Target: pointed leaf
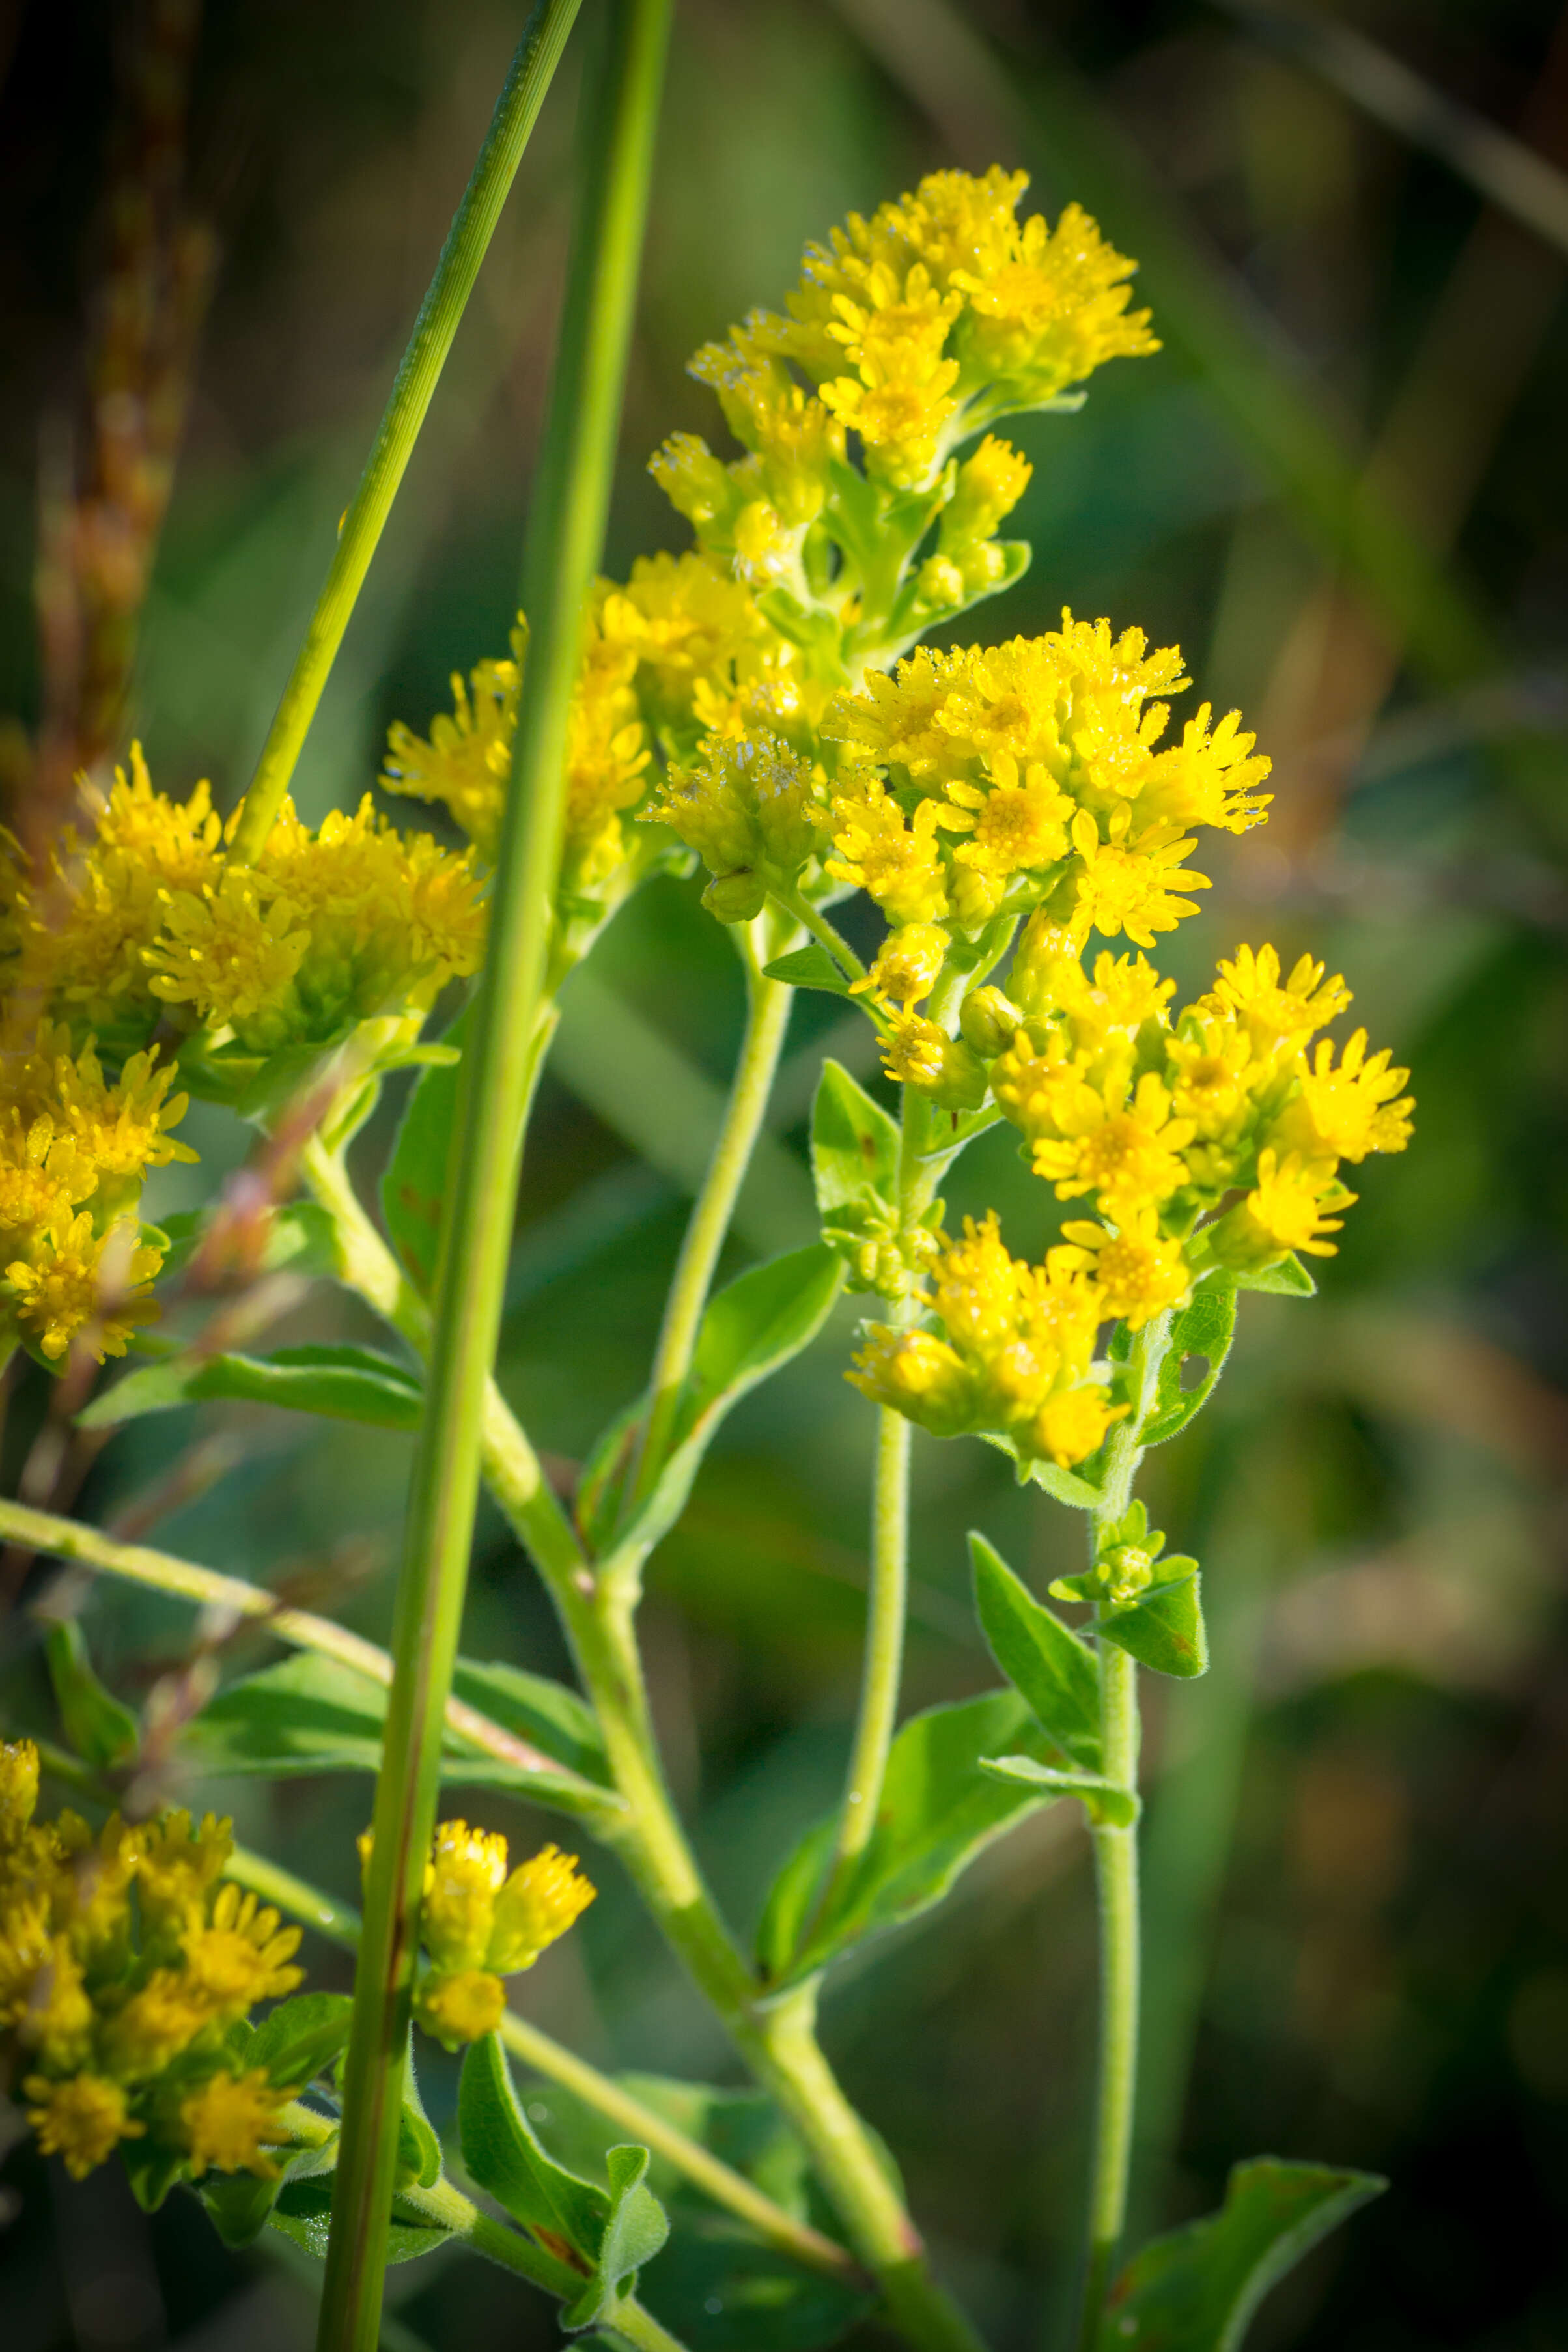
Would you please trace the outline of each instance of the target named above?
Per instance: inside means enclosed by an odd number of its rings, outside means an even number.
[[[622,2145],[608,2149],[605,2159],[611,2209],[603,2229],[594,2278],[582,2295],[563,2315],[563,2326],[577,2330],[606,2318],[613,2326],[616,2305],[636,2287],[639,2267],[660,2251],[670,2232],[665,2210],[644,2182],[650,2158],[646,2147]]]
[[[269,2218],[271,2226],[317,2260],[325,2260],[331,2214],[332,2184],[330,2176],[317,2176],[285,2183]],[[394,2264],[414,2260],[438,2248],[454,2234],[448,2230],[412,2217],[395,2198],[387,2242],[387,2262]]]
[[[1005,1675],[1023,1696],[1047,1735],[1073,1762],[1090,1774],[1099,1771],[1101,1762],[1099,1675],[1094,1656],[1078,1636],[1032,1595],[984,1537],[973,1531],[968,1538],[973,1570],[977,1615],[992,1653]]]
[[[824,1064],[814,1103],[811,1137],[812,1169],[818,1212],[824,1225],[858,1226],[879,1206],[887,1213],[897,1196],[900,1138],[897,1123],[839,1064],[829,1058]]]
[[[1237,2352],[1263,2297],[1325,2234],[1387,2186],[1379,2176],[1263,2157],[1233,2168],[1221,2211],[1153,2241],[1135,2257],[1110,2291],[1100,2328],[1097,2352]]]
[[[1169,1441],[1188,1424],[1206,1403],[1223,1370],[1234,1336],[1237,1308],[1236,1287],[1228,1280],[1219,1286],[1200,1287],[1188,1306],[1173,1321],[1168,1352],[1161,1364],[1155,1402],[1140,1436],[1145,1447]],[[1194,1359],[1205,1360],[1205,1371],[1191,1387],[1183,1387],[1184,1367]]]
[[[440,2141],[426,2113],[417,2082],[413,2028],[408,2032],[399,2125],[396,2179],[398,2186],[431,2187],[440,2179],[443,2168]]]
[[[1274,1266],[1229,1276],[1237,1289],[1300,1297],[1316,1296],[1317,1288],[1315,1278],[1296,1255],[1290,1255]]]
[[[823,946],[816,941],[783,956],[763,966],[763,977],[794,986],[817,990],[841,996],[849,995],[849,984],[837,962]]]
[[[1209,1663],[1206,1632],[1202,1615],[1196,1564],[1179,1556],[1160,1563],[1161,1567],[1190,1572],[1153,1588],[1136,1601],[1100,1616],[1094,1628],[1099,1638],[1110,1641],[1152,1670],[1178,1678],[1194,1678],[1205,1673]]]
[[[452,1684],[456,1696],[570,1769],[609,1789],[613,1777],[595,1714],[586,1701],[567,1685],[503,1662],[482,1663],[458,1658]]]
[[[570,2250],[586,2273],[596,2264],[602,2235],[611,2212],[610,2195],[556,2163],[539,2144],[518,2099],[499,2036],[492,2032],[469,2047],[463,2063],[458,2089],[458,2121],[464,2165],[478,2185],[499,2201],[514,2221],[540,2234],[552,2251]]]
[[[188,1355],[161,1361],[122,1378],[79,1415],[79,1426],[103,1427],[192,1402],[237,1400],[402,1430],[416,1428],[424,1397],[421,1383],[408,1367],[381,1351],[345,1345],[309,1346],[281,1349],[264,1359],[227,1353],[212,1356]]]
[[[983,1758],[1005,1749],[1035,1754],[1042,1763],[1057,1760],[1052,1746],[1038,1730],[1023,1698],[1010,1689],[931,1709],[905,1723],[892,1744],[875,1830],[856,1870],[786,1964],[771,1953],[774,1973],[794,1983],[862,1940],[913,1918],[942,1899],[958,1875],[992,1842],[1047,1800],[1039,1790],[987,1779],[978,1769]],[[825,1829],[817,1824],[784,1866],[784,1878],[797,1890],[803,1874],[803,1849],[814,1839],[821,1849]]]
[[[1135,1793],[1097,1775],[1058,1769],[1025,1756],[1010,1756],[981,1759],[981,1769],[994,1778],[1026,1783],[1038,1789],[1047,1797],[1077,1797],[1083,1801],[1091,1818],[1120,1828],[1132,1825],[1141,1815],[1141,1801]]]
[[[50,1620],[45,1627],[44,1646],[50,1677],[66,1738],[75,1753],[97,1769],[111,1768],[136,1755],[142,1733],[138,1717],[106,1689],[93,1670],[80,1623],[75,1617]]]
[[[245,2054],[247,2068],[265,2067],[272,2085],[298,2090],[331,2066],[347,2045],[353,2006],[350,1995],[319,1991],[298,1994],[278,2004],[254,2031]]]
[[[387,1702],[385,1686],[334,1659],[301,1651],[220,1691],[193,1719],[181,1738],[182,1751],[197,1769],[210,1774],[262,1774],[272,1777],[347,1770],[378,1771]],[[546,1757],[545,1769],[535,1769],[472,1747],[448,1734],[442,1750],[443,1780],[513,1790],[571,1813],[594,1807],[601,1793],[563,1762],[558,1772],[544,1743],[544,1724],[536,1721],[529,1742]]]
[[[380,1187],[383,1213],[395,1250],[417,1287],[427,1296],[433,1285],[441,1213],[447,1185],[460,1076],[459,1058],[423,1069],[408,1095]],[[446,1032],[442,1043],[461,1052],[470,1009],[466,1004]]]

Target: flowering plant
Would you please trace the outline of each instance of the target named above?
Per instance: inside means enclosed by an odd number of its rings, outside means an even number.
[[[394,726],[381,785],[445,810],[469,843],[458,853],[361,804],[306,828],[284,790],[320,653],[308,647],[250,793],[226,824],[203,782],[179,799],[154,789],[138,750],[83,831],[10,867],[0,1150],[5,1332],[55,1371],[149,1345],[161,1273],[225,1244],[226,1203],[177,1233],[139,1222],[140,1192],[195,1094],[262,1129],[278,1181],[257,1244],[355,1289],[402,1346],[238,1355],[207,1333],[126,1373],[88,1410],[102,1427],[182,1399],[242,1395],[420,1433],[392,1654],[252,1587],[16,1505],[0,1512],[14,1538],[264,1621],[296,1654],[205,1698],[176,1743],[187,1770],[380,1768],[361,1922],[206,1818],[34,1819],[38,1750],[7,1747],[0,1783],[0,2034],[39,2141],[80,2173],[119,2151],[148,2202],[189,2179],[237,2243],[270,2223],[326,2257],[322,2343],[374,2342],[383,2265],[456,2236],[557,2295],[566,2326],[646,2346],[703,2328],[687,2287],[657,2261],[671,2224],[724,2217],[735,2279],[769,2273],[795,2346],[826,2343],[871,2309],[916,2346],[973,2346],[876,2140],[826,2065],[815,2030],[822,1979],[865,1940],[935,1906],[982,1847],[1047,1803],[1083,1806],[1101,1889],[1102,2015],[1080,2344],[1233,2346],[1269,2280],[1377,2184],[1359,2174],[1265,2159],[1237,2168],[1224,2213],[1137,2252],[1120,2276],[1137,2043],[1138,1670],[1192,1678],[1207,1664],[1197,1562],[1166,1552],[1132,1486],[1143,1453],[1183,1431],[1214,1390],[1245,1290],[1306,1296],[1353,1199],[1340,1171],[1407,1142],[1411,1105],[1388,1054],[1321,1037],[1351,1000],[1321,962],[1238,944],[1186,1007],[1151,958],[1196,907],[1198,835],[1263,823],[1268,765],[1235,713],[1170,719],[1183,658],[1102,619],[994,646],[920,644],[1022,574],[1029,549],[997,536],[1031,469],[993,427],[1021,411],[1071,412],[1099,365],[1157,348],[1121,257],[1080,209],[1019,218],[1023,174],[942,173],[809,248],[783,314],[759,311],[695,359],[741,454],[677,435],[651,465],[696,543],[594,580],[665,10],[631,0],[589,108],[598,136],[519,623],[422,735]],[[731,1406],[817,1337],[842,1289],[876,1302],[845,1375],[878,1412],[865,1682],[841,1804],[781,1860],[752,1951],[721,1917],[666,1784],[637,1642],[642,1577]],[[685,1238],[644,1395],[612,1419],[564,1507],[489,1376],[520,1136],[571,973],[647,876],[697,867],[745,971],[748,1020],[724,1126]],[[501,1837],[435,1814],[443,1773],[552,1806],[619,1860],[827,2201],[820,2210],[692,2124],[692,2086],[634,2087],[602,2075],[508,2006],[505,1984],[568,1929],[595,1891],[553,1845],[510,1872]],[[1089,1566],[1037,1598],[977,1533],[974,1603],[1004,1684],[900,1723],[911,1428],[1001,1447],[1020,1479],[1089,1518]],[[859,1008],[900,1115],[836,1061],[823,1067],[811,1137],[821,1240],[712,1287],[797,988]],[[555,1601],[582,1687],[455,1657],[476,1486],[482,1475]],[[994,1213],[952,1226],[938,1188],[967,1145],[1005,1122],[1062,1223],[1038,1261],[1013,1254]],[[49,1652],[79,1780],[136,1792],[140,1739],[63,1627]],[[456,2123],[466,2170],[509,2214],[498,2223],[448,2182],[405,2053],[410,2021],[464,2058]],[[346,1157],[390,1072],[419,1065],[374,1219]],[[360,1949],[355,2000],[290,1995],[300,1978],[280,1910]],[[554,2150],[518,2102],[507,2053],[552,2079],[583,2129]],[[372,467],[328,589],[374,544],[379,478]],[[883,927],[866,962],[835,913],[860,892]],[[443,991],[478,984],[441,1041],[423,1034]],[[741,2294],[728,2344],[777,2342]],[[323,1708],[358,1727],[351,1759],[320,1732]],[[411,436],[416,404],[403,380],[384,432]]]

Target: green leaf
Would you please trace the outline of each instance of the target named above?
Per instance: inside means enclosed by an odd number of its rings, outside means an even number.
[[[977,1433],[985,1443],[1003,1452],[1014,1465],[1018,1486],[1035,1484],[1063,1504],[1078,1509],[1097,1510],[1104,1500],[1100,1487],[1089,1478],[1041,1456],[1020,1456],[1016,1442],[1004,1432],[984,1431]]]
[[[1024,1755],[983,1759],[979,1769],[994,1778],[1027,1783],[1049,1797],[1074,1797],[1082,1800],[1091,1818],[1119,1827],[1131,1826],[1142,1810],[1137,1794],[1096,1774],[1058,1770]]]
[[[814,941],[763,966],[763,977],[796,987],[814,989],[841,996],[848,996],[851,987],[837,963],[822,945]]]
[[[383,1213],[395,1250],[416,1285],[427,1296],[433,1285],[441,1213],[446,1189],[460,1076],[460,1055],[470,1011],[466,1004],[443,1035],[442,1044],[458,1049],[459,1058],[424,1068],[409,1093],[380,1186]]]
[[[1236,1287],[1227,1280],[1221,1285],[1199,1288],[1189,1305],[1173,1320],[1169,1349],[1161,1365],[1155,1399],[1149,1417],[1139,1435],[1145,1447],[1167,1442],[1184,1429],[1204,1407],[1218,1381],[1233,1340],[1237,1309]],[[1184,1364],[1195,1358],[1206,1361],[1205,1372],[1192,1387],[1183,1387]]]
[[[378,1771],[387,1703],[385,1686],[338,1661],[302,1651],[219,1692],[193,1719],[182,1738],[182,1751],[198,1770],[214,1775],[261,1774],[272,1777],[350,1770]],[[448,1733],[442,1750],[442,1776],[445,1780],[513,1790],[572,1813],[592,1805],[596,1793],[564,1762],[561,1772],[533,1769],[470,1746]],[[562,1761],[546,1744],[543,1725],[536,1720],[529,1737],[552,1763]],[[490,1670],[463,1667],[481,1676]]]
[[[751,1268],[710,1300],[701,1323],[686,1391],[672,1433],[671,1447],[650,1492],[629,1517],[614,1528],[613,1548],[629,1554],[644,1554],[661,1538],[683,1510],[702,1460],[721,1424],[742,1397],[804,1349],[824,1323],[842,1286],[843,1270],[833,1251],[819,1242]]]
[[[331,2067],[347,2045],[353,2005],[350,1995],[319,1991],[298,1994],[278,2004],[255,2030],[246,2050],[247,2068],[264,2066],[272,2085],[297,2090]]]
[[[1312,1275],[1295,1255],[1290,1255],[1274,1266],[1228,1275],[1228,1278],[1237,1289],[1306,1297],[1317,1295],[1317,1284]]]
[[[261,1271],[268,1273],[288,1268],[301,1276],[339,1279],[343,1270],[336,1229],[328,1212],[315,1202],[297,1202],[275,1210],[270,1218],[261,1256]]]
[[[381,1351],[350,1345],[308,1345],[280,1349],[263,1359],[237,1354],[186,1355],[160,1361],[121,1379],[78,1416],[83,1429],[112,1426],[136,1417],[193,1402],[235,1399],[405,1431],[416,1428],[424,1397],[420,1381],[405,1365]]]
[[[616,2305],[637,2287],[638,2269],[661,2250],[669,2234],[668,2218],[644,2181],[650,2158],[646,2147],[622,2145],[608,2149],[605,2159],[611,2207],[600,2238],[594,2276],[581,2296],[563,2313],[563,2326],[578,2330],[606,2319],[613,2325]]]
[[[97,1769],[111,1768],[135,1756],[141,1743],[140,1719],[106,1689],[94,1672],[79,1622],[73,1617],[47,1621],[43,1637],[46,1657],[65,1737],[76,1754]]]
[[[331,2221],[332,2184],[330,2177],[319,2176],[285,2182],[270,2216],[270,2224],[316,2260],[325,2260]],[[438,2248],[454,2234],[448,2229],[410,2217],[405,2207],[401,2212],[395,2198],[387,2243],[387,2262],[394,2264],[414,2260]]]
[[[246,2173],[226,2174],[208,2171],[197,2187],[201,2200],[223,2244],[236,2250],[253,2242],[268,2222],[283,2185],[276,2178],[261,2179]]]
[[[596,2263],[601,2238],[612,2207],[607,2193],[554,2161],[537,2140],[518,2097],[499,2037],[492,2032],[469,2047],[464,2058],[458,2087],[458,2123],[464,2166],[478,2186],[497,2200],[515,2221],[542,2235],[552,2252],[565,2246],[590,2266]]]
[[[1177,1678],[1195,1678],[1207,1671],[1209,1661],[1206,1633],[1202,1613],[1197,1563],[1178,1556],[1160,1563],[1162,1570],[1187,1570],[1173,1580],[1152,1587],[1134,1601],[1100,1615],[1095,1628],[1098,1637],[1114,1643],[1150,1669]]]
[[[502,1662],[480,1663],[459,1658],[456,1664],[453,1688],[458,1697],[579,1775],[610,1789],[613,1776],[595,1714],[586,1701],[567,1685]]]
[[[892,1744],[875,1830],[856,1870],[797,1949],[783,1932],[785,1920],[809,1915],[811,1886],[803,1907],[800,1890],[815,1859],[817,1873],[829,1847],[830,1824],[816,1824],[784,1865],[764,1915],[758,1954],[768,1975],[796,1982],[862,1940],[908,1921],[940,1901],[963,1869],[989,1844],[1046,1800],[1038,1790],[987,1779],[978,1769],[983,1759],[1004,1749],[1032,1753],[1043,1763],[1056,1762],[1056,1751],[1037,1727],[1024,1698],[1009,1689],[932,1708],[905,1723]]]
[[[158,2210],[175,2184],[184,2177],[188,2158],[185,2154],[145,2138],[122,2140],[119,2150],[132,2190],[139,2205],[148,2213]]]
[[[430,2188],[440,2179],[443,2168],[441,2145],[425,2110],[416,2077],[414,2034],[410,2027],[403,2078],[402,2107],[399,2121],[396,2185]]]
[[[973,1570],[976,1612],[989,1647],[1004,1675],[1023,1696],[1047,1735],[1074,1763],[1091,1775],[1101,1767],[1099,1675],[1092,1652],[1049,1610],[1035,1599],[984,1537],[973,1531],[968,1538]]]
[[[879,1204],[886,1211],[896,1199],[900,1143],[900,1128],[888,1112],[835,1060],[826,1059],[814,1100],[811,1136],[811,1157],[817,1207],[824,1223],[843,1224],[848,1217]]]
[[[1326,2234],[1388,2184],[1376,2175],[1265,2158],[1237,2165],[1231,2173],[1222,2210],[1152,2241],[1133,2259],[1110,2291],[1099,2330],[1097,2352],[1237,2352],[1263,2296]]]

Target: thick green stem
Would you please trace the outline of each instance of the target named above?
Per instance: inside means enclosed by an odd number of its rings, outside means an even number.
[[[1100,1994],[1095,2105],[1078,2352],[1094,2352],[1104,2301],[1125,2223],[1136,2108],[1141,1946],[1139,1903],[1138,1831],[1136,1821],[1123,1827],[1099,1822],[1091,1829],[1100,1937]],[[1128,1367],[1132,1410],[1112,1433],[1100,1506],[1092,1517],[1090,1563],[1098,1558],[1104,1534],[1127,1512],[1142,1449],[1141,1439],[1153,1400],[1160,1367],[1170,1343],[1169,1314],[1152,1318],[1132,1340]],[[1138,1785],[1140,1727],[1136,1663],[1127,1653],[1102,1639],[1098,1645],[1102,1768],[1106,1778],[1135,1797]]]
[[[788,985],[764,979],[750,940],[746,956],[747,1014],[743,1038],[723,1119],[700,1194],[689,1219],[669,1291],[650,1380],[650,1411],[635,1489],[640,1497],[657,1477],[672,1431],[718,1260],[766,1111],[795,994]]]
[[[531,132],[581,0],[538,0],[518,44],[483,145],[452,225],[411,336],[357,490],[341,525],[335,551],[244,803],[233,856],[248,863],[259,854],[290,782],[296,763]]]
[[[488,1381],[497,1339],[516,1184],[519,1137],[544,978],[565,811],[567,733],[584,614],[602,541],[614,463],[670,13],[669,0],[620,0],[611,10],[602,63],[584,89],[583,165],[564,313],[525,552],[522,603],[533,621],[492,895],[489,941],[462,1069],[434,1300],[426,1411],[416,1456],[392,1647],[395,1664],[378,1785],[352,2031],[345,2066],[343,2126],[318,2335],[322,2352],[373,2352],[377,2339],[424,1867],[437,1806],[443,1723],[457,1647],[480,1473]]]

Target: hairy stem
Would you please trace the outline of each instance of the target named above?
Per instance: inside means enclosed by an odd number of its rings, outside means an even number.
[[[875,1829],[889,1754],[894,1735],[900,1688],[907,1606],[909,1496],[911,1424],[904,1416],[885,1407],[879,1410],[874,1481],[868,1616],[858,1712],[832,1861],[819,1906],[825,1913],[864,1852]]]
[[[745,958],[748,1016],[724,1117],[703,1182],[689,1222],[668,1297],[650,1381],[651,1406],[634,1492],[639,1499],[657,1478],[673,1429],[716,1265],[765,1114],[795,995],[789,985],[763,979],[754,944],[749,939]]]
[[[1098,1822],[1091,1830],[1100,1937],[1100,1998],[1095,2104],[1078,2352],[1094,2352],[1105,2298],[1124,2228],[1135,2119],[1141,1955],[1138,1830],[1136,1821],[1123,1827]],[[1142,1451],[1141,1440],[1170,1339],[1170,1315],[1154,1318],[1132,1339],[1129,1361],[1133,1411],[1112,1433],[1100,1502],[1090,1525],[1090,1560],[1097,1559],[1103,1536],[1126,1512]],[[1136,1663],[1127,1653],[1102,1639],[1098,1645],[1102,1768],[1106,1778],[1135,1797],[1138,1784],[1140,1723]]]
[[[298,759],[523,152],[581,0],[538,0],[518,44],[485,140],[419,312],[357,490],[341,525],[334,554],[244,803],[232,854],[247,863],[258,856],[286,793]]]
[[[377,2340],[424,1872],[437,1801],[443,1721],[457,1649],[479,1480],[489,1380],[500,1324],[523,1107],[527,1097],[564,825],[569,719],[585,612],[607,513],[670,15],[670,0],[616,0],[601,60],[584,88],[582,168],[564,312],[523,563],[523,606],[533,620],[490,905],[489,940],[461,1072],[436,1282],[426,1409],[416,1454],[392,1646],[395,1666],[383,1748],[343,2096],[343,2123],[318,2336],[322,2352],[373,2352]]]

